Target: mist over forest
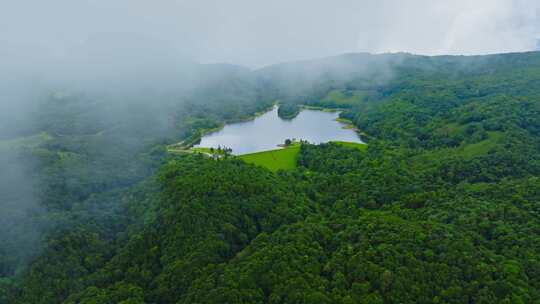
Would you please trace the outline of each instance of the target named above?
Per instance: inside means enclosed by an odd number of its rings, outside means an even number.
[[[0,150],[0,303],[534,303],[540,296],[540,92],[540,5],[530,0],[464,1],[335,1],[256,2],[248,1],[80,1],[55,0],[47,2],[26,0],[0,5]],[[339,121],[358,134],[367,145],[292,143],[291,169],[277,170],[222,152],[198,152],[192,148],[203,136],[228,124],[252,120],[277,105],[280,119],[293,119],[305,109],[339,112]]]

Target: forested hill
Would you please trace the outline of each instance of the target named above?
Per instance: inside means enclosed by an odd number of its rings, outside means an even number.
[[[42,137],[3,141],[3,150],[32,161],[32,180],[38,182],[39,209],[34,208],[21,230],[4,232],[11,240],[0,245],[0,303],[536,303],[540,297],[540,52],[469,57],[351,54],[320,60],[279,65],[255,71],[231,68],[231,72],[216,73],[216,81],[189,90],[157,111],[147,111],[147,99],[142,98],[125,121],[84,119],[103,104],[88,102],[94,97],[55,96],[49,104],[52,110],[37,119]],[[199,155],[166,154],[165,145],[232,120],[245,118],[272,105],[277,100],[292,111],[300,105],[343,109],[341,116],[359,128],[368,144],[366,152],[335,144],[301,145],[296,169],[274,173],[232,157],[216,160]],[[149,119],[170,121],[169,138],[145,128]],[[22,250],[14,235],[35,241],[31,250]],[[135,128],[148,131],[145,136],[123,136]],[[24,227],[40,227],[39,235],[24,233]],[[82,125],[85,131],[64,135]]]

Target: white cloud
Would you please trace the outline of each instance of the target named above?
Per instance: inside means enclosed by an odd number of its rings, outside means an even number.
[[[135,33],[164,41],[196,59],[207,62],[230,62],[255,66],[285,61],[333,55],[346,52],[364,51],[375,52],[403,51],[424,54],[478,54],[530,50],[535,48],[536,40],[540,35],[540,0],[385,0],[370,1],[350,0],[276,0],[272,1],[254,0],[162,0],[158,1],[140,0],[52,0],[48,1],[28,0],[9,1],[3,0],[0,11],[0,46],[15,46],[19,44],[30,44],[51,49],[53,53],[60,54],[89,37],[109,32]]]
[[[377,7],[373,17],[365,20],[373,23],[371,27],[378,27],[380,30],[369,30],[357,40],[359,48],[370,52],[387,52],[404,51],[423,54],[482,54],[533,50],[536,38],[540,33],[540,2],[535,1],[489,0],[477,0],[473,1],[465,0],[441,1],[408,1],[406,6],[399,5],[397,1],[385,1]]]

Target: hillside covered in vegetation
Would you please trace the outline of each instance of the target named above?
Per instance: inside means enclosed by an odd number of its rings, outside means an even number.
[[[3,242],[0,246],[0,303],[439,303],[536,303],[540,297],[540,52],[469,57],[351,54],[318,60],[283,64],[252,71],[222,65],[204,69],[215,81],[171,96],[158,107],[142,95],[126,109],[123,103],[99,102],[103,96],[76,94],[50,96],[40,104],[40,115],[33,118],[32,129],[4,135],[0,145],[1,157],[24,158],[31,179],[39,207],[9,217],[25,223],[0,232]],[[248,117],[273,105],[278,99],[288,118],[302,105],[343,109],[341,116],[360,130],[368,149],[360,149],[337,143],[300,145],[295,152],[296,165],[274,172],[230,155],[216,160],[200,155],[168,154],[164,146],[196,136],[200,130]],[[16,187],[2,189],[14,205],[31,199],[9,194]],[[11,175],[11,185],[19,185],[23,176]]]

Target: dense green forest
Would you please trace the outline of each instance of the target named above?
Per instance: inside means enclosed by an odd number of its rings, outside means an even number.
[[[35,201],[37,206],[7,218],[25,222],[1,231],[0,260],[0,303],[395,303],[539,303],[540,295],[540,52],[469,57],[351,54],[319,60],[284,64],[253,71],[227,66],[205,67],[211,81],[157,103],[148,102],[155,96],[142,96],[125,103],[111,102],[114,97],[77,94],[52,95],[43,99],[32,118],[31,129],[4,136],[0,150],[2,157],[24,159],[24,167],[7,168],[13,172],[30,172],[26,175],[11,174],[4,190],[12,204]],[[165,145],[197,136],[201,130],[248,117],[273,105],[279,99],[284,117],[295,117],[300,105],[343,109],[340,116],[353,122],[369,145],[366,151],[331,143],[318,145],[301,144],[296,170],[272,172],[232,156],[216,160],[200,155],[168,155]],[[21,192],[21,178],[33,177],[26,186],[31,198],[8,194]]]

